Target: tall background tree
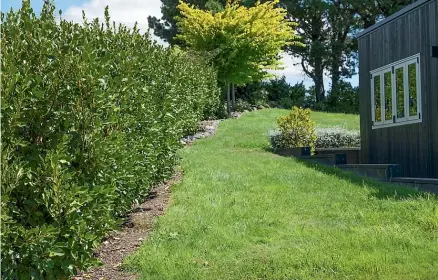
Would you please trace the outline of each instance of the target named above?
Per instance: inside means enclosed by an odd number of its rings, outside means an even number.
[[[210,58],[218,73],[218,80],[229,89],[229,84],[243,85],[243,84],[261,80],[272,75],[266,70],[271,69],[281,69],[279,53],[285,45],[300,44],[293,28],[296,24],[286,19],[286,10],[276,7],[278,0],[262,3],[258,2],[252,7],[248,8],[241,5],[236,1],[228,2],[223,11],[215,12],[202,10],[181,1],[178,7],[182,16],[176,17],[179,34],[175,37],[182,42],[191,50],[202,53]]]
[[[389,16],[411,3],[415,2],[417,0],[350,0],[350,4],[354,7],[355,13],[359,16],[362,28],[367,28],[376,23],[380,19],[385,18]]]
[[[388,16],[412,2],[408,0],[281,0],[281,4],[287,9],[289,18],[298,23],[298,32],[305,47],[289,46],[285,49],[289,54],[300,59],[300,64],[304,73],[314,81],[316,102],[321,102],[325,100],[324,73],[329,75],[331,83],[331,94],[336,94],[340,82],[345,78],[349,78],[356,73],[357,65],[357,41],[355,36],[359,31],[372,25],[378,20]]]
[[[278,0],[262,3],[257,2],[253,7],[248,8],[241,5],[236,1],[227,3],[224,10],[220,12],[204,11],[181,1],[178,7],[181,12],[181,16],[176,18],[179,33],[176,38],[182,41],[191,50],[203,53],[210,58],[218,73],[218,81],[226,85],[231,84],[241,85],[255,81],[259,81],[272,75],[266,70],[271,69],[281,69],[280,54],[285,45],[300,44],[293,28],[296,24],[286,19],[286,10],[276,7]]]
[[[316,102],[324,102],[327,90],[324,85],[325,75],[329,78],[331,87],[330,94],[337,94],[339,84],[346,78],[352,77],[357,72],[357,43],[355,36],[359,31],[374,24],[379,20],[389,16],[414,1],[412,0],[280,0],[280,5],[286,9],[288,18],[298,23],[297,32],[305,46],[299,45],[289,45],[284,49],[287,53],[299,59],[299,64],[303,71],[313,82]],[[163,15],[160,19],[153,17],[149,17],[149,24],[153,29],[155,34],[171,44],[183,44],[181,40],[176,39],[177,29],[175,17],[180,16],[180,12],[177,8],[178,0],[162,0],[162,11]],[[184,2],[194,5],[200,9],[216,12],[225,6],[226,0],[188,0]],[[255,0],[245,0],[240,3],[248,7],[255,5]]]
[[[359,19],[354,10],[354,6],[347,0],[330,0],[328,3],[327,21],[329,25],[329,34],[328,55],[327,59],[328,61],[327,70],[330,74],[331,78],[331,93],[333,94],[337,93],[340,81],[344,78],[350,78],[356,73],[357,51],[357,41],[354,37],[359,29]]]
[[[303,44],[299,45],[287,46],[286,51],[293,56],[297,57],[301,60],[300,64],[305,74],[313,80],[315,87],[316,102],[320,102],[324,100],[324,71],[327,67],[327,62],[328,51],[327,47],[329,40],[328,34],[327,11],[327,4],[325,1],[301,0],[289,0],[280,2],[287,10],[288,14],[288,18],[298,23],[298,27],[297,31]]]

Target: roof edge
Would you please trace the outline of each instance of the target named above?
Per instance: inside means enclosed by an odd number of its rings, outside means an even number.
[[[392,21],[398,18],[412,10],[413,10],[423,5],[428,2],[433,1],[431,0],[418,0],[395,13],[371,26],[357,34],[358,39],[362,37],[380,27],[391,22]]]

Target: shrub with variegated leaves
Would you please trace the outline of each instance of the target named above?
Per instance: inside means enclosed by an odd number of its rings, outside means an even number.
[[[277,121],[278,127],[278,133],[274,133],[271,137],[271,143],[274,148],[282,148],[305,147],[309,147],[313,148],[315,141],[315,123],[311,120],[310,113],[311,113],[310,109],[305,109],[294,106],[289,114],[285,116],[281,116]]]
[[[316,148],[330,148],[351,147],[360,147],[360,132],[357,130],[347,130],[343,128],[337,127],[331,128],[320,128],[316,129],[316,137],[315,144]]]

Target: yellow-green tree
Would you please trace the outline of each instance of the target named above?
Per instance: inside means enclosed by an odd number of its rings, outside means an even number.
[[[282,69],[280,54],[284,46],[292,44],[300,44],[294,30],[296,24],[286,19],[286,10],[277,6],[279,0],[275,0],[262,3],[258,2],[252,7],[245,7],[239,4],[238,0],[228,1],[223,11],[216,12],[201,10],[180,0],[178,7],[182,15],[176,19],[180,34],[176,37],[181,40],[192,50],[208,53],[218,72],[218,80],[225,85],[234,84],[240,85],[254,81],[260,80],[271,76],[267,69]]]

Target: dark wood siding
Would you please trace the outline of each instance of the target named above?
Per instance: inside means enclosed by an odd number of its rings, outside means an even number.
[[[438,45],[438,0],[431,0],[423,5],[397,18],[359,38],[359,68],[361,131],[362,144],[361,163],[385,163],[402,164],[404,176],[433,177],[438,178],[438,59],[431,57],[431,45]],[[408,57],[420,53],[421,65],[421,70],[422,123],[409,124],[385,128],[372,129],[371,108],[371,94],[370,71]]]
[[[426,104],[429,112],[428,113],[430,116],[430,152],[430,160],[432,164],[431,171],[431,177],[438,178],[438,58],[430,58],[429,70],[430,84],[430,105]],[[431,46],[438,46],[438,0],[434,0],[429,6],[429,35]],[[431,55],[431,49],[430,52]]]

